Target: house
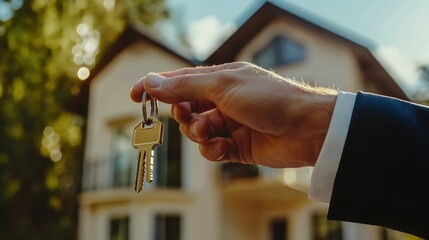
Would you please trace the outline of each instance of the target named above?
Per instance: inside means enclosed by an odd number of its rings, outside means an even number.
[[[132,129],[142,117],[140,105],[131,103],[128,96],[130,87],[142,76],[150,72],[157,72],[202,64],[182,56],[139,30],[129,27],[93,71],[82,91],[82,103],[88,102],[88,123],[83,178],[83,191],[80,197],[79,224],[79,240],[127,239],[186,240],[219,240],[254,239],[285,240],[364,239],[387,240],[390,235],[402,235],[378,227],[326,221],[327,205],[309,200],[306,193],[312,168],[292,169],[276,169],[247,165],[211,163],[200,156],[197,146],[180,135],[177,124],[171,119],[169,105],[160,103],[160,118],[165,124],[165,139],[163,144],[155,150],[155,178],[153,184],[146,184],[140,194],[133,191],[137,151],[131,147]],[[339,88],[346,91],[366,90],[404,99],[408,98],[368,49],[369,45],[345,36],[313,20],[296,15],[284,7],[267,2],[261,5],[203,64],[216,64],[239,60],[254,62],[261,66],[273,69],[281,75],[293,77],[318,85]]]

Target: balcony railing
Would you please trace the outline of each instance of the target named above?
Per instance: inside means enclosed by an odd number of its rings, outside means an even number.
[[[92,191],[104,189],[125,188],[133,188],[134,184],[135,172],[135,166],[131,165],[122,166],[121,168],[114,168],[114,166],[109,165],[109,161],[86,161],[84,164],[83,174],[84,172],[83,181],[83,191]]]
[[[234,163],[225,163],[220,165],[220,180],[226,183],[237,180],[246,179],[254,179],[262,182],[271,183],[281,183],[293,188],[300,190],[304,190],[308,189],[312,171],[312,168],[286,169],[277,169],[253,165],[249,165]],[[119,168],[114,166],[108,161],[86,161],[84,164],[84,168],[83,191],[93,191],[105,189],[127,188],[131,189],[134,187],[135,173],[135,164],[131,164],[127,166]],[[155,184],[148,184],[148,188],[158,187],[165,188],[171,188],[168,186],[164,186],[161,182],[157,183],[155,180]]]
[[[249,165],[236,163],[224,163],[220,168],[221,177],[222,181],[227,182],[235,180],[246,179],[256,179],[263,182],[270,183],[276,182],[278,183],[282,183],[290,187],[300,190],[304,190],[308,189],[309,184],[311,176],[312,170],[311,168],[302,168],[278,169],[265,167],[253,165]]]
[[[136,165],[137,167],[136,161],[122,163],[120,164],[115,164],[115,162],[104,160],[100,160],[96,161],[92,160],[84,162],[83,175],[83,192],[102,190],[105,189],[133,189],[135,183]],[[154,169],[156,177],[154,180],[153,184],[145,184],[145,189],[161,188],[164,189],[180,189],[182,186],[181,181],[182,177],[181,173],[180,162],[171,161],[167,162],[160,158],[155,163]]]

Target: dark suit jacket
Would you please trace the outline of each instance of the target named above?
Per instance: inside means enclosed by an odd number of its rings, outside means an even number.
[[[429,240],[429,108],[395,99],[364,93],[358,93],[356,100],[348,133],[335,181],[329,209],[328,218],[338,220],[378,225],[410,233]]]

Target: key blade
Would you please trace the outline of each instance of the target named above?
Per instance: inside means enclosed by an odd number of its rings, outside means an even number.
[[[145,145],[140,146],[137,148],[141,151],[139,152],[144,152],[146,153],[145,162],[145,176],[146,182],[151,183],[153,180],[153,150],[154,146],[147,144]]]
[[[135,190],[138,194],[142,189],[144,184],[145,164],[145,160],[146,156],[145,152],[139,151],[137,165],[137,169],[135,183]]]

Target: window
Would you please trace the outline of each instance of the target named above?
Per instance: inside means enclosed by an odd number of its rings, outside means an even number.
[[[127,217],[115,218],[111,219],[110,222],[110,228],[109,239],[112,240],[128,240],[129,238],[129,220],[128,215]]]
[[[170,118],[163,118],[161,119],[164,124],[164,138],[163,142],[160,146],[155,149],[154,164],[155,180],[157,187],[177,188],[181,187],[182,170],[181,150],[182,138],[179,129],[179,125],[174,119]]]
[[[158,214],[155,218],[155,233],[154,240],[180,240],[181,238],[181,219],[180,215],[164,214]]]
[[[249,164],[233,163],[224,163],[220,165],[221,169],[221,174],[222,180],[226,180],[224,181],[230,180],[248,178],[257,178],[259,175],[259,167],[256,165]]]
[[[316,240],[342,240],[342,233],[341,222],[337,221],[332,221],[327,219],[326,214],[314,214],[313,217],[313,239]]]
[[[287,240],[287,220],[284,218],[276,218],[270,221],[270,230],[271,234],[270,239],[273,240]]]
[[[275,36],[269,44],[254,55],[254,60],[255,64],[265,68],[275,67],[279,66],[298,62],[304,60],[306,55],[304,47],[300,44],[286,37],[282,36]]]
[[[133,149],[131,144],[132,134],[132,130],[127,127],[123,126],[115,129],[113,140],[112,148],[113,164],[113,187],[129,187],[134,183],[134,179],[136,166],[136,162],[137,152]]]

